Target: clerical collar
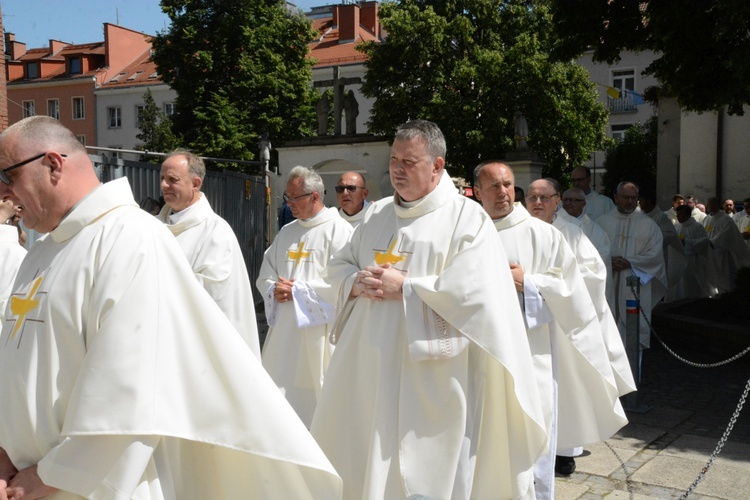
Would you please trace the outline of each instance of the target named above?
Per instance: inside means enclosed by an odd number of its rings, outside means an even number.
[[[416,200],[412,201],[406,201],[401,198],[400,197],[399,202],[399,203],[402,207],[407,208],[412,208],[418,204],[423,198],[420,198]]]
[[[175,212],[170,208],[168,215],[167,220],[170,225],[177,224],[181,220],[193,209],[198,205],[198,202],[203,195],[202,192],[199,192],[199,197],[197,201],[191,205],[182,210],[178,212]]]
[[[314,219],[322,214],[326,209],[326,208],[324,205],[323,208],[321,210],[311,217],[306,219],[301,219],[306,222],[314,220]]]

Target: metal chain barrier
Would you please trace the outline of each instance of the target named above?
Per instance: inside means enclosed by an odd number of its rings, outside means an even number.
[[[703,479],[722,449],[738,418],[744,405],[750,390],[750,379],[748,379],[743,393],[726,429],[706,464],[691,485],[680,498],[680,500],[685,500]],[[640,298],[636,292],[635,287],[631,286],[631,292],[637,301],[639,311],[648,326],[650,331],[657,339],[667,351],[679,360],[691,366],[701,368],[711,368],[725,365],[741,357],[750,352],[750,347],[726,360],[717,363],[703,364],[693,362],[685,359],[678,355],[668,347],[656,333],[640,304]],[[625,470],[626,481],[632,499],[632,492],[630,489],[630,477]],[[613,452],[615,451],[607,444]],[[624,464],[621,462],[624,471]],[[619,459],[615,452],[615,456]]]
[[[740,358],[749,352],[750,352],[750,346],[726,360],[713,363],[698,363],[690,361],[682,357],[672,350],[658,335],[640,305],[640,298],[636,293],[635,288],[631,286],[630,288],[633,295],[638,302],[639,311],[648,326],[650,331],[664,348],[674,357],[680,361],[690,366],[700,368],[712,368],[722,366],[730,363]]]
[[[605,440],[604,443],[618,460],[620,464],[620,467],[625,475],[626,487],[629,494],[629,498],[632,500],[634,496],[631,477],[626,467],[624,462],[612,446]]]

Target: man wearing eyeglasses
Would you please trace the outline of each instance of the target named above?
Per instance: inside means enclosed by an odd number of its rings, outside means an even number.
[[[197,279],[223,311],[260,360],[260,346],[252,290],[243,255],[236,236],[230,225],[225,220],[215,213],[206,197],[201,191],[206,172],[205,164],[201,158],[187,150],[179,149],[168,154],[161,167],[160,186],[166,203],[157,217],[174,235],[184,252]]]
[[[335,187],[336,194],[339,206],[339,214],[355,228],[359,225],[363,218],[367,207],[370,202],[366,199],[369,193],[363,177],[359,174],[355,172],[347,172],[340,177]]]
[[[310,426],[319,395],[333,350],[329,337],[335,312],[333,304],[319,297],[317,288],[311,283],[325,271],[332,254],[344,246],[352,231],[352,226],[341,218],[337,209],[323,205],[324,186],[321,177],[311,169],[300,166],[291,169],[283,197],[296,219],[282,227],[270,247],[266,250],[255,286],[263,296],[269,329],[263,348],[263,365],[306,425]]]
[[[340,498],[341,481],[324,455],[234,327],[195,278],[177,241],[159,221],[138,207],[126,178],[101,185],[84,146],[56,119],[36,115],[10,126],[0,137],[0,197],[21,206],[20,216],[29,228],[48,234],[34,245],[19,268],[0,337],[0,396],[3,412],[0,428],[0,495],[4,498],[74,497],[103,498]]]
[[[617,187],[615,196],[616,210],[602,216],[597,221],[607,234],[610,240],[612,257],[612,289],[609,295],[610,307],[616,319],[621,335],[625,339],[628,308],[627,302],[636,298],[627,284],[627,276],[638,276],[640,283],[640,291],[639,302],[644,314],[639,314],[640,323],[639,328],[641,350],[650,347],[650,322],[652,309],[659,302],[666,292],[668,283],[663,253],[663,237],[659,226],[650,218],[636,209],[638,205],[639,189],[635,182],[623,181]]]
[[[551,225],[559,199],[554,187],[548,180],[541,179],[531,184],[527,191],[526,208],[515,202],[515,181],[512,169],[499,161],[492,160],[478,165],[474,171],[475,194],[493,221],[507,254],[514,283],[526,322],[527,337],[535,362],[536,380],[540,390],[550,442],[547,451],[535,466],[536,498],[553,499],[557,448],[570,448],[607,439],[628,422],[619,401],[617,384],[610,364],[595,308],[579,270],[576,259],[561,233]],[[560,470],[567,475],[573,472],[575,462],[571,470]]]
[[[611,265],[610,244],[608,237],[601,227],[586,214],[584,208],[586,204],[585,195],[582,189],[576,188],[567,189],[563,194],[562,201],[563,208],[568,215],[577,220],[579,226],[586,236],[595,247],[599,253],[602,260],[606,266]]]
[[[608,197],[598,193],[591,188],[591,172],[588,167],[582,166],[574,169],[571,173],[571,180],[573,187],[579,188],[584,192],[586,201],[585,211],[592,220],[596,221],[600,216],[613,210],[615,206],[612,200]]]

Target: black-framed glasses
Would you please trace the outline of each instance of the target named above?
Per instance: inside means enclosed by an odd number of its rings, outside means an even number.
[[[591,177],[589,176],[585,176],[587,177],[575,178],[571,178],[571,181],[574,182],[582,182]]]
[[[283,201],[287,204],[291,202],[295,203],[301,199],[305,197],[309,196],[313,194],[311,191],[310,193],[306,193],[295,197],[291,197],[285,193],[283,195]]]
[[[556,193],[555,195],[549,196],[530,196],[532,195],[526,196],[526,198],[527,202],[531,202],[531,203],[539,201],[543,203],[547,203],[548,202],[553,198],[557,196]]]
[[[33,157],[20,162],[13,165],[4,169],[0,170],[0,181],[6,184],[11,184],[11,179],[7,176],[7,172],[8,172],[21,167],[27,164],[42,158],[48,153],[46,152],[37,155]],[[62,157],[67,157],[67,154],[61,154]]]
[[[564,198],[562,199],[563,203],[578,203],[586,201],[584,199],[572,198]]]
[[[350,192],[351,193],[356,192],[357,189],[365,189],[364,187],[352,185],[338,185],[334,188],[336,192],[336,193],[340,194],[344,192],[346,190]]]

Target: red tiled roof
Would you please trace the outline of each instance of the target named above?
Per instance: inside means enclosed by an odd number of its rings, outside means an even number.
[[[108,75],[108,79],[102,83],[102,88],[110,88],[161,83],[161,80],[157,73],[156,64],[150,59],[150,50],[145,52],[131,64],[115,75]]]
[[[354,41],[339,42],[340,35],[338,27],[332,27],[332,18],[313,19],[313,27],[319,34],[318,38],[309,44],[310,51],[308,57],[316,60],[315,67],[324,67],[347,63],[353,63],[364,62],[367,58],[365,54],[356,50],[356,46],[363,41],[377,41],[377,38],[367,30],[360,26],[357,30],[357,34]]]

